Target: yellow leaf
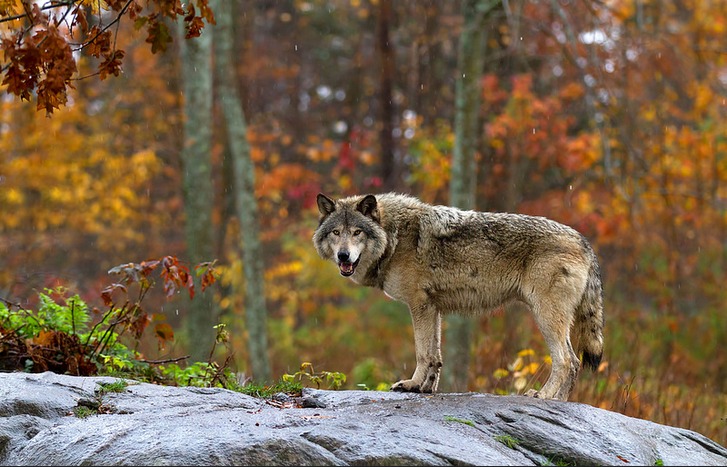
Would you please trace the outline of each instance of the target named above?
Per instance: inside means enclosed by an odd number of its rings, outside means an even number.
[[[519,357],[534,356],[535,354],[534,350],[527,348],[529,349],[524,349],[518,352],[518,354],[517,354]]]
[[[494,378],[498,379],[498,380],[508,376],[509,374],[508,370],[502,368],[498,368],[500,369],[495,370],[493,374]]]
[[[15,188],[11,188],[6,191],[5,196],[5,200],[10,204],[20,204],[23,202],[24,198],[21,192]]]

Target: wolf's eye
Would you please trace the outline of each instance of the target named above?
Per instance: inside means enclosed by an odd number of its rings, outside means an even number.
[[[341,235],[340,234],[339,230],[333,230],[332,233],[337,236]]]
[[[356,236],[360,235],[362,231],[358,229],[353,232],[354,237],[355,236]]]

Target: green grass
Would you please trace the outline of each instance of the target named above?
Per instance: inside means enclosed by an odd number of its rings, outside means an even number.
[[[269,398],[278,393],[284,393],[296,396],[300,396],[302,392],[302,383],[299,381],[287,381],[282,380],[272,385],[260,385],[252,383],[243,386],[239,386],[229,389],[257,398]]]
[[[564,466],[577,465],[575,464],[571,464],[567,461],[560,458],[558,456],[548,459],[547,463],[542,465],[553,466]]]
[[[96,390],[97,395],[101,396],[108,393],[120,393],[125,391],[129,384],[128,382],[122,379],[112,382],[108,383],[104,382],[98,383],[98,387]]]
[[[444,418],[445,421],[461,423],[470,426],[475,427],[475,423],[473,421],[456,417],[447,415]]]
[[[516,439],[509,435],[499,435],[494,437],[494,439],[499,442],[511,449],[514,449],[520,442]]]
[[[85,418],[89,417],[89,416],[98,414],[97,410],[84,406],[78,406],[73,409],[73,411],[74,415],[78,418],[84,419]]]

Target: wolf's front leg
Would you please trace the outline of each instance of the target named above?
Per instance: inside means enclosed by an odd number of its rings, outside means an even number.
[[[425,304],[420,306],[410,306],[410,311],[412,318],[415,343],[416,360],[417,364],[415,371],[411,379],[399,381],[390,387],[392,391],[430,393],[436,391],[442,366],[441,345],[441,315],[433,306]]]

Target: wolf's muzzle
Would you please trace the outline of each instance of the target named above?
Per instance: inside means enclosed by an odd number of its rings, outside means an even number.
[[[350,261],[350,255],[348,251],[342,250],[337,253],[338,264],[341,275],[345,276],[349,276],[353,274],[358,263],[360,258],[358,258],[353,262]]]
[[[339,263],[350,262],[350,254],[348,251],[342,250],[337,253],[337,258],[339,262]]]

